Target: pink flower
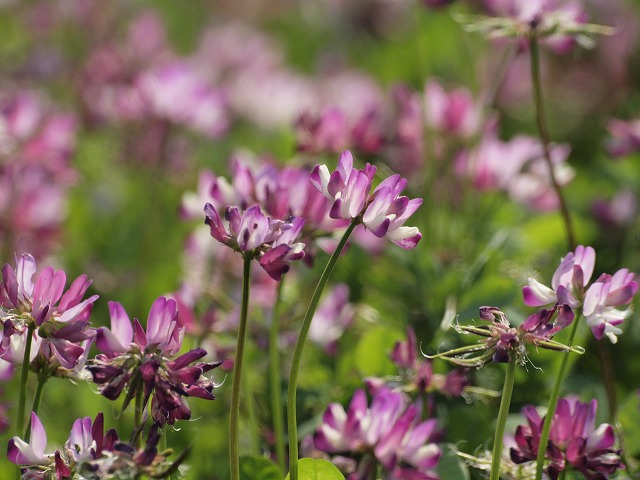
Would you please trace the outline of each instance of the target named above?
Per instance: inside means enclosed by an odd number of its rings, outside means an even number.
[[[426,124],[432,129],[464,138],[468,138],[474,135],[480,127],[481,109],[474,101],[470,91],[460,88],[447,93],[437,81],[432,80],[426,83],[425,94]]]
[[[289,263],[304,257],[304,244],[296,241],[300,234],[304,223],[302,219],[295,218],[289,222],[273,219],[263,213],[260,205],[253,205],[246,210],[242,211],[237,207],[227,207],[224,222],[213,205],[207,203],[204,209],[206,216],[205,222],[210,228],[211,236],[223,244],[241,253],[257,258],[262,268],[275,280],[280,280],[283,274],[289,270]]]
[[[589,288],[584,296],[583,314],[596,339],[600,340],[605,334],[613,344],[617,342],[617,335],[623,333],[618,327],[632,312],[630,308],[621,311],[615,307],[630,304],[638,290],[638,282],[635,274],[626,269],[621,269],[612,276],[605,274],[601,275]]]
[[[50,465],[52,454],[45,454],[47,439],[45,430],[40,420],[36,414],[32,412],[31,416],[30,443],[25,442],[16,436],[9,440],[7,455],[9,460],[16,465],[23,466]]]
[[[579,245],[574,252],[570,252],[562,259],[552,278],[551,289],[533,278],[529,278],[529,285],[522,288],[524,301],[526,305],[535,307],[557,302],[568,304],[574,308],[580,305],[579,299],[584,295],[584,291],[592,276],[595,264],[595,250],[591,247],[586,247]]]

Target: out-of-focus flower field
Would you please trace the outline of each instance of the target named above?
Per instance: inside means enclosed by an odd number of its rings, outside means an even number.
[[[577,479],[640,478],[640,326],[637,295],[640,267],[640,6],[633,0],[305,0],[201,1],[0,0],[0,265],[4,265],[0,287],[0,441],[9,454],[0,456],[0,477],[33,479],[159,478],[258,480],[308,479],[314,464],[333,480],[534,479]],[[548,441],[540,441],[545,414],[550,408]]]

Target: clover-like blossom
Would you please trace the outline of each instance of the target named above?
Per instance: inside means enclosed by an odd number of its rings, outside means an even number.
[[[127,395],[124,407],[137,395],[143,395],[145,406],[153,394],[151,408],[154,419],[163,424],[173,424],[176,420],[189,419],[192,414],[184,397],[196,397],[211,400],[215,398],[212,391],[217,385],[203,374],[218,366],[222,362],[196,362],[208,353],[203,349],[196,348],[176,358],[172,359],[180,350],[185,329],[179,322],[177,306],[175,300],[159,297],[150,308],[146,333],[136,318],[132,324],[122,305],[113,301],[109,303],[111,330],[103,326],[97,330],[96,345],[103,353],[97,355],[88,367],[101,394],[114,401],[127,388]]]
[[[344,151],[340,156],[336,170],[330,173],[326,165],[319,165],[315,167],[310,176],[311,183],[327,198],[333,202],[329,217],[336,219],[352,219],[361,215],[367,202],[373,179],[377,168],[367,163],[362,171],[353,167],[353,157],[350,151]]]
[[[245,255],[249,255],[257,259],[262,268],[275,280],[280,280],[283,274],[289,270],[289,263],[304,257],[304,244],[296,241],[300,234],[305,221],[301,218],[297,217],[288,222],[271,218],[263,213],[260,205],[254,205],[243,211],[236,207],[227,207],[225,214],[226,225],[222,220],[215,207],[208,202],[204,208],[206,216],[205,222],[210,228],[211,236],[223,244]]]
[[[370,477],[371,471],[379,462],[388,478],[409,480],[413,479],[436,480],[440,477],[434,472],[442,452],[432,438],[436,427],[436,420],[420,421],[420,409],[414,404],[407,405],[403,394],[383,388],[375,394],[370,407],[367,407],[367,398],[363,390],[356,391],[346,412],[342,406],[336,403],[329,405],[323,416],[322,423],[315,433],[314,440],[315,448],[327,453],[360,459],[360,463],[348,475],[348,480],[363,480]]]
[[[88,324],[92,305],[99,296],[95,295],[83,300],[84,296],[91,283],[84,274],[75,279],[69,289],[65,292],[66,274],[61,270],[56,271],[51,267],[47,267],[36,275],[36,262],[30,254],[23,254],[16,258],[16,269],[7,264],[2,268],[2,283],[0,283],[0,317],[3,327],[2,339],[0,343],[0,356],[5,356],[9,350],[13,336],[25,336],[29,329],[34,330],[41,353],[46,360],[55,358],[63,368],[74,369],[85,350],[80,344],[95,334]]]
[[[43,425],[34,412],[31,418],[31,439],[29,444],[16,436],[9,441],[7,454],[10,461],[19,466],[22,471],[22,478],[26,480],[61,480],[75,478],[94,480],[114,478],[136,478],[144,476],[151,478],[167,478],[186,457],[184,452],[172,463],[167,457],[167,451],[159,452],[157,446],[160,439],[160,424],[156,422],[149,427],[146,441],[141,448],[133,444],[141,431],[135,434],[130,443],[122,442],[113,428],[104,433],[104,416],[101,411],[93,421],[90,417],[79,418],[75,421],[64,447],[49,454],[45,453],[47,440]]]
[[[565,303],[574,308],[582,307],[582,312],[596,339],[600,340],[605,334],[614,344],[622,330],[618,327],[631,313],[631,307],[624,310],[615,308],[630,304],[638,290],[638,277],[627,269],[621,269],[613,275],[603,274],[589,286],[595,263],[595,250],[591,247],[578,246],[575,251],[567,254],[561,261],[553,276],[551,289],[533,278],[529,278],[529,285],[522,288],[525,305],[534,306],[547,305],[556,302]]]
[[[583,309],[584,316],[596,339],[600,340],[605,334],[613,344],[617,342],[617,336],[623,331],[617,327],[632,313],[631,306],[622,311],[616,307],[630,304],[638,290],[638,283],[636,275],[627,269],[620,269],[612,276],[604,273],[590,286],[585,295]]]
[[[328,198],[333,201],[330,213],[331,218],[354,219],[363,223],[366,228],[379,238],[385,237],[402,248],[411,249],[415,247],[422,236],[417,227],[410,227],[403,225],[422,203],[422,199],[410,199],[400,194],[408,181],[397,174],[383,180],[371,194],[370,192],[376,168],[367,163],[362,171],[353,167],[353,157],[348,150],[341,154],[336,170],[330,173],[326,165],[315,166],[310,178],[311,183]]]
[[[579,299],[583,298],[585,288],[592,276],[595,264],[595,251],[592,247],[579,245],[574,252],[570,252],[565,256],[561,258],[560,264],[554,273],[550,289],[530,276],[528,286],[523,287],[523,298],[526,305],[535,307],[557,302],[566,303],[574,308],[580,305]]]
[[[557,479],[559,474],[569,466],[580,472],[589,480],[604,480],[618,470],[624,467],[621,461],[620,450],[614,448],[615,436],[613,427],[608,424],[602,424],[596,428],[595,423],[597,401],[593,400],[584,404],[574,397],[560,398],[553,418],[545,457],[549,462],[546,468],[546,472],[552,480]],[[533,406],[527,406],[522,409],[528,424],[518,426],[514,437],[515,443],[510,450],[510,456],[513,462],[520,464],[536,460],[539,442],[544,420]]]
[[[555,334],[573,322],[575,315],[569,305],[556,303],[551,309],[543,309],[531,315],[517,328],[512,326],[504,313],[498,307],[486,306],[480,308],[480,319],[490,323],[477,326],[469,326],[453,325],[457,332],[464,334],[472,334],[487,338],[473,345],[453,349],[427,358],[440,358],[458,366],[467,367],[480,367],[489,360],[505,363],[512,361],[524,364],[528,358],[527,345],[531,345],[547,349],[583,353],[583,348],[567,346],[551,339]]]

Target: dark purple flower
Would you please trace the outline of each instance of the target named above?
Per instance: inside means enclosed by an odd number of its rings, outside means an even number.
[[[621,461],[620,452],[614,448],[615,441],[614,428],[606,423],[595,428],[595,417],[597,406],[596,400],[586,403],[579,402],[574,396],[559,399],[552,423],[549,440],[545,456],[550,462],[546,471],[552,479],[556,479],[560,473],[569,465],[590,480],[605,480],[617,470],[624,467]],[[533,406],[526,406],[523,411],[528,423],[518,427],[514,438],[516,445],[510,449],[511,459],[518,464],[536,460],[540,435],[544,419],[540,417]]]

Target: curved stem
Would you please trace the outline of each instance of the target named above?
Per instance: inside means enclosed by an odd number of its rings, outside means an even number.
[[[240,480],[239,459],[238,436],[239,403],[240,401],[240,385],[242,370],[242,365],[247,325],[248,306],[250,290],[250,275],[251,257],[246,255],[244,259],[243,274],[242,299],[240,317],[240,321],[237,340],[237,347],[234,367],[231,400],[229,440],[231,480]]]
[[[271,398],[271,406],[273,426],[275,437],[275,451],[277,463],[282,475],[285,471],[285,455],[284,428],[280,371],[279,330],[279,308],[281,304],[283,285],[285,276],[283,276],[278,285],[276,301],[273,310],[269,335],[269,367]]]
[[[559,183],[557,179],[550,154],[549,137],[545,119],[544,103],[541,84],[540,71],[539,50],[537,37],[535,30],[531,30],[529,37],[531,66],[531,76],[532,80],[534,101],[536,113],[536,120],[543,147],[544,159],[548,169],[553,189],[557,196],[566,232],[569,250],[573,251],[576,247],[575,237],[572,224],[571,216]]]
[[[536,470],[536,480],[541,480],[544,467],[544,462],[552,421],[558,401],[560,388],[566,373],[569,358],[571,351],[563,352],[562,361],[554,383],[543,425],[538,446]],[[567,345],[571,347],[576,334],[579,321],[579,315],[576,315]]]
[[[289,458],[290,480],[298,480],[298,444],[296,416],[296,395],[298,375],[303,351],[311,322],[317,307],[321,295],[341,253],[355,227],[358,223],[357,219],[354,219],[346,230],[324,269],[313,294],[303,320],[300,333],[295,347],[289,380],[288,391],[287,407],[289,442]]]
[[[30,325],[27,329],[27,335],[25,343],[22,367],[20,384],[20,388],[17,423],[17,436],[21,435],[24,427],[24,421],[26,401],[26,392],[29,369],[30,358],[30,354],[34,329],[34,326]]]
[[[491,472],[490,475],[490,480],[498,480],[500,476],[500,469],[503,444],[503,440],[506,422],[509,412],[515,376],[516,363],[515,359],[511,359],[508,363],[503,392],[498,415],[493,447]]]

